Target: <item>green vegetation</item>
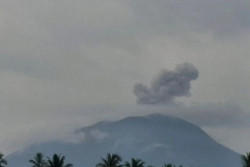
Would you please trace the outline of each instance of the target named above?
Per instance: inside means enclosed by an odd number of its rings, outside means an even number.
[[[29,161],[32,165],[32,167],[73,167],[73,163],[72,165],[71,163],[65,164],[64,160],[65,162],[65,156],[61,156],[60,154],[58,155],[59,154],[54,154],[52,158],[47,157],[47,162],[44,158],[44,155],[40,152],[36,154],[33,159],[29,160]]]
[[[0,154],[0,167],[6,167],[7,165],[7,161],[3,158],[4,156],[1,152]]]
[[[126,161],[123,165],[122,163],[121,165],[122,159],[118,154],[114,154],[108,153],[107,154],[105,158],[101,158],[101,162],[96,165],[96,167],[145,167],[145,163],[144,161],[140,159],[133,158],[132,157],[130,162]],[[71,163],[65,164],[65,156],[57,155],[59,154],[54,154],[52,158],[47,157],[47,160],[44,159],[44,155],[43,154],[39,152],[31,159],[29,161],[32,165],[32,167],[73,167],[73,163],[72,165]],[[247,155],[242,155],[241,158],[242,158],[243,166],[241,167],[250,167],[250,152],[249,152],[245,154]],[[3,157],[5,156],[1,153],[0,154],[0,167],[7,167],[7,159],[6,161]],[[161,167],[179,167],[177,166],[172,164],[165,164]],[[154,167],[151,165],[147,166],[150,167]],[[182,167],[182,165],[178,166],[180,167]]]
[[[107,158],[102,158],[102,162],[99,163],[95,166],[98,167],[119,167],[123,166],[119,163],[123,160],[122,159],[118,154],[114,154],[108,153],[106,157]]]
[[[32,167],[46,167],[47,165],[47,163],[45,159],[44,161],[43,154],[41,153],[37,153],[34,157],[33,159],[29,160],[29,162],[33,164]]]
[[[74,166],[70,163],[68,164],[64,164],[65,158],[65,156],[62,156],[59,154],[60,155],[54,154],[52,159],[48,158],[48,166],[46,167],[72,167]]]
[[[137,159],[133,158],[132,157],[131,162],[127,162],[123,165],[126,167],[144,167],[145,162],[140,159]]]
[[[99,163],[95,166],[98,167],[146,167],[145,165],[145,161],[144,161],[140,159],[135,158],[131,158],[131,160],[130,162],[126,161],[124,164],[120,164],[122,160],[122,158],[117,154],[112,154],[108,153],[106,156],[106,158],[101,158],[102,162]],[[164,164],[163,167],[178,167],[172,164]],[[146,166],[149,167],[155,167],[151,165],[148,165],[150,166]],[[178,166],[181,167],[183,166]]]
[[[243,167],[250,167],[250,152],[249,152],[247,153],[245,154],[247,155],[242,155]]]
[[[163,167],[178,167],[172,164],[164,164]],[[178,166],[181,167],[182,167],[182,165]]]

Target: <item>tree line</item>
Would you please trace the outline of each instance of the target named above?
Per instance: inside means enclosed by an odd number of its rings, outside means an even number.
[[[60,154],[54,154],[51,158],[49,157],[45,158],[43,154],[42,153],[38,153],[33,157],[34,158],[29,160],[29,162],[32,166],[30,167],[73,167],[73,163],[65,163],[65,157]],[[122,158],[118,154],[114,154],[108,153],[107,154],[105,158],[102,157],[100,162],[95,166],[98,167],[146,167],[145,165],[145,161],[135,158],[131,158],[131,160],[124,163],[122,163]],[[241,156],[242,160],[242,167],[250,167],[250,152],[249,152],[244,155]],[[1,152],[0,154],[0,167],[7,167],[8,163],[3,154]],[[172,164],[165,164],[161,167],[183,167],[181,166],[176,166]],[[152,166],[147,166],[150,167],[154,167]]]

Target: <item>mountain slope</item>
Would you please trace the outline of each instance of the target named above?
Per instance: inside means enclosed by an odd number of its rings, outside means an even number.
[[[191,166],[198,167],[231,167],[240,166],[240,155],[221,145],[216,142],[197,126],[178,118],[156,114],[143,117],[130,117],[114,122],[101,122],[91,126],[83,128],[76,133],[80,134],[84,133],[85,139],[83,142],[76,144],[71,143],[53,142],[39,144],[31,146],[22,152],[18,152],[8,156],[9,163],[9,167],[19,166],[24,167],[30,165],[26,162],[38,151],[50,156],[53,153],[61,153],[66,155],[66,161],[73,163],[75,167],[86,166],[93,166],[100,161],[100,157],[105,156],[107,152],[116,153],[120,154],[124,160],[128,160],[132,157],[144,159],[149,164],[161,167],[163,163],[168,163],[181,164],[187,167]]]

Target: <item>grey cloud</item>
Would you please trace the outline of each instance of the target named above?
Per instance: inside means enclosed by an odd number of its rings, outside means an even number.
[[[49,62],[43,61],[37,61],[37,60],[33,58],[29,58],[29,59],[24,57],[20,58],[21,57],[1,56],[0,57],[1,58],[0,65],[0,71],[3,72],[10,72],[24,75],[30,77],[42,79],[53,79],[56,75],[56,70]]]
[[[137,20],[143,25],[147,31],[154,32],[173,32],[184,33],[189,31],[198,33],[210,32],[214,33],[218,38],[218,36],[222,37],[234,35],[244,31],[248,31],[250,24],[248,17],[250,13],[250,5],[249,1],[245,0],[240,1],[228,0],[215,1],[213,0],[209,1],[203,0],[174,1],[169,1],[161,0],[155,1],[145,0],[140,0],[136,2],[131,2],[131,6],[136,14]],[[141,3],[144,3],[143,8],[141,4]]]
[[[194,95],[189,101],[205,102],[226,100],[239,101],[248,107],[249,93],[249,63],[249,40],[244,40],[240,34],[249,31],[250,2],[246,0],[237,1],[233,0],[190,0],[186,1],[164,0],[130,0],[124,1],[120,0],[110,1],[90,0],[30,1],[8,0],[2,2],[0,9],[1,17],[0,28],[1,35],[0,42],[0,73],[1,83],[0,87],[1,119],[2,134],[0,138],[0,145],[4,147],[2,151],[13,151],[30,143],[31,139],[41,141],[60,136],[55,124],[59,121],[58,115],[63,118],[68,117],[72,118],[69,129],[75,127],[80,116],[81,126],[90,120],[95,121],[137,114],[132,109],[128,112],[126,107],[104,113],[104,107],[96,108],[88,112],[84,108],[77,115],[71,111],[77,108],[82,108],[89,104],[130,104],[134,101],[133,94],[127,91],[131,87],[130,83],[135,83],[139,80],[148,80],[147,76],[152,76],[153,71],[158,70],[161,66],[165,67],[181,61],[189,61],[197,64],[204,77],[199,80],[192,91]],[[205,126],[213,122],[213,126],[221,123],[227,124],[237,122],[229,119],[236,115],[231,114],[225,117],[219,109],[215,111],[219,116],[214,117],[197,109],[197,117],[185,115],[184,119],[189,119]],[[172,93],[168,101],[157,101],[157,103],[172,103],[177,96],[189,96],[189,83],[186,88],[178,92]],[[155,87],[161,87],[159,81],[146,88],[142,83],[139,87],[139,92],[145,94],[149,97],[154,91]],[[30,129],[26,127],[26,122],[30,122],[35,125],[39,122],[47,126],[38,132],[43,136],[36,135],[40,124]],[[229,41],[210,38],[211,33],[220,36],[238,37]],[[183,110],[183,113],[191,113],[195,109],[191,108],[189,112]],[[144,109],[139,114],[150,113]],[[77,142],[83,138],[69,139]],[[149,108],[149,106],[137,105],[137,107]],[[54,131],[50,133],[46,132],[53,127]],[[171,71],[163,71],[161,77],[165,73],[171,73]],[[244,38],[249,39],[249,32]],[[173,86],[172,91],[178,88]],[[214,68],[220,66],[220,70]]]
[[[28,57],[24,63],[4,63],[4,70],[9,69],[15,72],[21,72],[31,76],[43,77],[52,73],[61,72],[65,75],[64,71],[65,65],[58,66],[57,59],[67,59],[65,64],[69,64],[67,56],[75,57],[80,54],[84,58],[84,53],[79,48],[86,46],[83,50],[88,50],[92,46],[105,46],[119,48],[126,50],[135,50],[141,52],[139,47],[132,48],[141,41],[135,41],[141,39],[146,42],[158,36],[162,37],[166,35],[176,36],[184,34],[186,36],[188,32],[201,33],[211,31],[221,36],[224,34],[234,34],[237,32],[248,31],[250,26],[250,22],[248,18],[250,14],[250,3],[247,1],[236,2],[232,0],[224,1],[188,0],[184,2],[159,0],[155,1],[146,0],[132,1],[73,1],[60,1],[60,3],[48,1],[36,2],[28,2],[21,3],[16,0],[12,2],[3,2],[1,19],[10,21],[2,23],[4,28],[0,29],[2,34],[0,42],[1,44],[1,50],[0,54],[9,57],[14,54],[13,58],[22,57]],[[36,60],[28,60],[35,56],[40,59]],[[40,68],[45,65],[47,70]],[[47,63],[53,62],[53,58],[55,63]],[[88,63],[85,64],[89,67]]]
[[[137,98],[137,102],[141,104],[168,104],[172,103],[176,96],[177,97],[184,96],[188,96],[190,95],[191,81],[197,79],[199,74],[198,70],[196,68],[193,64],[187,63],[182,63],[184,64],[177,65],[174,71],[163,70],[161,73],[152,84],[150,87],[148,87],[142,84],[136,84],[134,88],[134,93]]]
[[[169,115],[178,117],[195,124],[202,128],[208,134],[219,142],[240,153],[243,153],[250,149],[248,142],[249,137],[250,125],[249,118],[250,120],[250,114],[248,111],[244,111],[241,107],[230,102],[231,103],[204,103],[206,104],[196,103],[189,106],[183,105],[174,106],[174,107],[170,106],[166,107],[167,106],[152,106],[158,109],[152,111]],[[139,106],[144,108],[144,113],[148,106]],[[149,110],[153,110],[152,109],[148,109]]]
[[[208,103],[202,104],[196,103],[189,106],[182,105],[176,106],[173,108],[167,110],[163,108],[160,109],[162,113],[167,113],[189,121],[198,125],[201,127],[218,128],[225,127],[234,129],[235,128],[242,128],[249,127],[250,123],[249,122],[250,114],[242,109],[239,105],[233,104],[232,102],[230,103]]]

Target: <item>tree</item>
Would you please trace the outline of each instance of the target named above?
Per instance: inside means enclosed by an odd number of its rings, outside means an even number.
[[[125,167],[144,167],[145,162],[140,159],[137,159],[133,158],[132,157],[131,162],[127,162],[123,165],[125,165]]]
[[[64,164],[65,158],[65,156],[62,156],[59,154],[60,155],[54,154],[52,158],[53,159],[48,158],[48,167],[72,167],[74,166],[70,163],[68,164]]]
[[[43,157],[44,157],[42,153],[37,153],[34,157],[34,158],[29,160],[29,161],[33,166],[31,167],[46,167],[47,166],[47,162],[45,161]]]
[[[172,164],[164,164],[163,167],[178,167]],[[182,167],[182,165],[178,166],[181,167]]]
[[[122,161],[121,157],[117,154],[114,154],[108,153],[106,157],[107,158],[101,158],[102,160],[102,162],[97,164],[96,167],[120,167],[123,165],[120,165],[121,160]]]
[[[244,167],[250,167],[250,152],[246,153],[246,155],[242,155],[241,158],[242,156],[243,166]]]
[[[0,167],[4,167],[7,166],[7,160],[6,160],[2,157],[4,156],[1,152],[0,155]]]
[[[176,167],[172,164],[164,164],[163,167]]]

